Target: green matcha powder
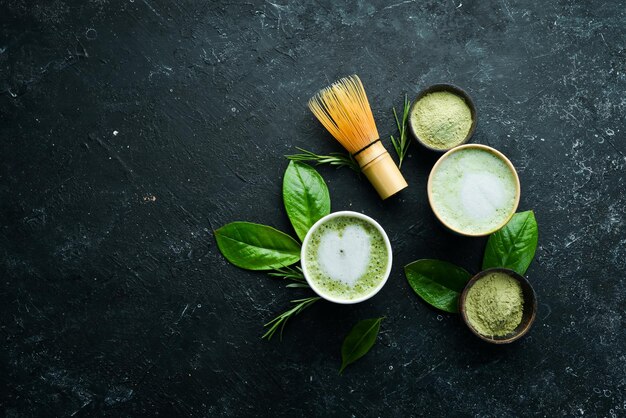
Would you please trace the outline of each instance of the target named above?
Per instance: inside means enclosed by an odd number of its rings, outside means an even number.
[[[410,116],[410,122],[414,131],[423,143],[432,148],[442,150],[451,148],[463,142],[470,130],[472,123],[472,118],[470,109],[463,99],[457,95],[446,91],[440,91],[427,94],[417,101]]]
[[[523,294],[519,282],[506,274],[497,272],[488,275],[480,279],[468,290],[465,301],[465,311],[469,323],[479,333],[486,336],[504,336],[514,331],[521,322],[523,311]]]

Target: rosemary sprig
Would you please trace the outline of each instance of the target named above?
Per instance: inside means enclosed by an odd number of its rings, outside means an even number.
[[[328,164],[337,167],[347,167],[358,173],[362,172],[358,164],[349,153],[336,152],[332,152],[327,155],[319,155],[311,151],[296,147],[302,153],[298,154],[286,155],[285,157],[290,160],[305,162],[314,162],[318,165],[323,164]]]
[[[310,286],[306,283],[301,283],[297,282],[299,283],[291,283],[285,286],[288,288],[310,288]]]
[[[294,281],[299,283],[306,284],[306,281],[303,273],[301,267],[298,266],[294,267],[286,267],[278,268],[273,271],[268,273],[269,276],[274,277],[281,278]],[[295,286],[287,286],[290,287],[297,287]]]
[[[270,327],[266,333],[261,337],[270,340],[280,327],[280,338],[282,341],[282,334],[285,326],[288,320],[321,299],[320,297],[310,297],[308,298],[293,300],[291,302],[297,304],[294,307],[284,312],[269,322],[264,325],[264,327]]]
[[[392,134],[390,137],[391,141],[399,159],[398,167],[401,168],[402,163],[408,152],[408,150],[411,140],[407,135],[407,124],[411,104],[406,95],[405,95],[403,107],[402,122],[399,119],[395,107],[393,108],[393,112],[399,133],[397,140]]]

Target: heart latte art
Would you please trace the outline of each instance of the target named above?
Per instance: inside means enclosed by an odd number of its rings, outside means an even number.
[[[326,232],[321,238],[318,250],[318,262],[321,270],[330,278],[334,280],[339,281],[349,286],[354,286],[359,278],[366,272],[369,263],[370,251],[370,238],[367,232],[359,225],[350,225],[345,227],[341,236],[339,232],[331,230]]]
[[[320,224],[312,234],[306,248],[305,261],[309,277],[313,281],[316,289],[326,295],[347,300],[359,298],[372,293],[384,278],[389,258],[386,245],[383,237],[379,230],[364,220],[349,216],[338,216]]]

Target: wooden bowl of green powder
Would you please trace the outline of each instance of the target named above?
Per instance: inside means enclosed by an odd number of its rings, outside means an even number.
[[[469,141],[475,130],[477,121],[475,107],[470,97],[462,88],[449,84],[435,84],[421,91],[417,96],[410,109],[409,116],[409,127],[416,140],[428,149],[440,152],[447,151]]]
[[[493,268],[481,272],[474,276],[467,284],[460,296],[459,307],[463,320],[471,331],[481,339],[490,343],[501,344],[510,343],[520,338],[528,332],[536,317],[537,303],[535,292],[527,279],[512,270],[503,268]]]

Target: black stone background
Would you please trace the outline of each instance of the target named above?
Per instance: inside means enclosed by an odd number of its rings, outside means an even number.
[[[312,2],[289,0],[238,2],[130,0],[49,1],[1,0],[0,5],[0,261],[1,410],[4,416],[312,416],[626,416],[625,154],[626,20],[623,2],[436,1]],[[428,207],[424,184],[437,156],[414,145],[403,169],[411,187],[389,201],[380,201],[369,184],[346,169],[319,168],[331,191],[333,210],[360,210],[381,222],[393,241],[395,264],[387,285],[375,298],[356,306],[316,305],[288,324],[283,341],[261,341],[262,324],[289,306],[289,301],[309,294],[261,274],[231,267],[218,252],[211,229],[238,219],[264,223],[292,233],[281,202],[281,177],[296,146],[326,153],[340,149],[306,108],[306,101],[320,88],[351,72],[361,75],[382,136],[395,133],[391,109],[433,82],[452,82],[468,90],[476,102],[480,123],[472,141],[493,146],[505,153],[518,168],[523,189],[520,210],[534,209],[540,226],[540,247],[528,273],[540,300],[538,318],[529,336],[507,347],[489,346],[468,333],[457,316],[432,311],[409,289],[401,267],[418,258],[444,258],[475,272],[479,268],[485,240],[456,237],[442,229]],[[378,342],[369,354],[338,377],[342,338],[359,319],[386,315]]]

